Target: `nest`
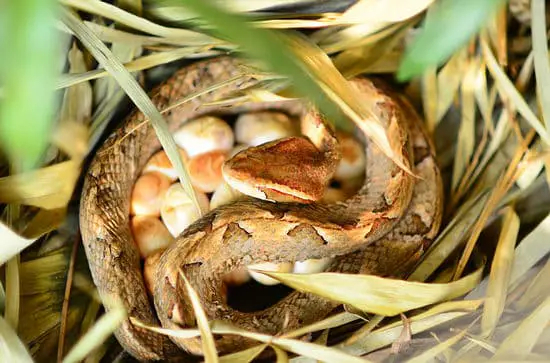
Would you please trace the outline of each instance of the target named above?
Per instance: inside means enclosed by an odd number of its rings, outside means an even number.
[[[228,362],[248,362],[267,350],[279,361],[313,359],[324,361],[425,361],[550,360],[550,297],[548,253],[550,249],[549,133],[550,107],[550,76],[545,1],[500,1],[286,1],[258,2],[226,1],[222,10],[210,2],[114,2],[63,0],[55,13],[46,1],[20,12],[26,5],[10,4],[5,12],[14,31],[1,33],[3,44],[20,44],[4,51],[5,62],[0,65],[2,104],[0,118],[2,145],[0,200],[2,204],[0,288],[0,353],[4,361],[131,361],[111,334],[126,316],[125,310],[116,308],[105,314],[89,273],[78,230],[78,212],[82,174],[92,154],[131,106],[125,95],[145,111],[151,103],[143,91],[134,89],[136,79],[146,91],[182,66],[198,59],[234,52],[246,55],[248,67],[242,71],[259,75],[263,84],[235,97],[267,97],[307,95],[343,129],[347,126],[341,110],[358,110],[342,82],[358,74],[377,75],[395,84],[421,111],[435,143],[445,185],[445,216],[441,232],[406,282],[399,281],[400,297],[377,310],[356,308],[381,297],[375,291],[396,287],[397,280],[379,279],[380,287],[362,295],[358,305],[354,276],[347,281],[349,293],[340,297],[346,303],[342,312],[285,336],[269,337],[253,334],[258,346],[220,358]],[[233,327],[204,324],[201,334],[247,334]],[[146,114],[157,127],[160,143],[171,142],[160,118],[153,112]],[[216,361],[217,352],[207,348],[206,361]],[[320,284],[317,289],[330,291],[331,286]],[[310,343],[296,338],[308,334]]]

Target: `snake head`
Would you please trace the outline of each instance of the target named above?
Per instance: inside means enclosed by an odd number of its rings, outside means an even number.
[[[323,195],[325,189],[337,166],[337,161],[327,156],[325,152],[320,151],[309,139],[301,137],[290,137],[277,140],[243,150],[225,162],[222,171],[226,182],[239,191],[253,197],[269,201],[310,203],[320,199]]]

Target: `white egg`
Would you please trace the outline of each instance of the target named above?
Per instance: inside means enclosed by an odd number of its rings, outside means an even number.
[[[157,172],[162,174],[169,178],[172,182],[177,180],[178,176],[175,169],[169,159],[165,151],[161,150],[152,156],[147,163],[143,169],[143,173],[153,172]],[[184,164],[188,162],[188,157],[186,152],[180,148],[178,150]]]
[[[157,217],[149,216],[134,216],[131,220],[131,229],[138,249],[142,258],[146,258],[148,257],[157,251],[166,249],[174,240],[174,239],[164,224]]]
[[[233,131],[229,125],[223,120],[219,118],[210,116],[206,116],[190,121],[185,124],[178,130],[174,133],[174,139],[177,145],[186,151],[187,155],[190,157],[215,150],[220,150],[229,151],[233,147],[234,141],[234,136]]]
[[[233,188],[227,183],[223,181],[216,189],[212,195],[210,201],[210,211],[222,205],[228,204],[237,200],[244,199],[244,194],[237,190]]]
[[[161,208],[160,212],[162,220],[173,237],[176,237],[195,221],[200,218],[200,215],[194,206],[192,202],[183,189],[182,185],[178,183],[171,186],[166,193]],[[207,196],[201,192],[195,191],[200,208],[203,214],[207,213],[209,208],[209,201]]]
[[[240,115],[235,124],[235,137],[237,142],[252,146],[256,146],[271,141],[295,135],[298,133],[298,128],[295,122],[291,121],[288,116],[283,113],[277,112],[254,112]]]
[[[266,285],[276,285],[280,283],[280,282],[276,280],[258,272],[251,270],[250,268],[261,270],[276,272],[283,272],[285,273],[292,272],[293,268],[293,263],[287,262],[277,264],[269,262],[265,262],[248,266],[250,276],[259,283]]]
[[[343,181],[355,178],[364,174],[365,174],[366,157],[365,153],[364,146],[351,135],[344,133],[337,133],[337,137],[339,142],[342,157],[334,175],[335,180]]]
[[[160,216],[160,208],[164,198],[164,196],[171,184],[171,180],[166,176],[157,172],[150,172],[142,175],[137,179],[133,189],[130,202],[131,214],[135,215]]]
[[[309,260],[295,262],[293,270],[293,273],[302,274],[313,273],[317,273],[325,271],[330,265],[333,259],[329,258],[324,258],[322,259],[307,259]]]

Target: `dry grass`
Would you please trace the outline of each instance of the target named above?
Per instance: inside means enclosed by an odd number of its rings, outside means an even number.
[[[258,340],[258,347],[218,358],[211,339],[205,339],[206,361],[249,362],[266,349],[274,349],[277,361],[448,361],[546,361],[550,359],[550,242],[550,160],[547,148],[550,141],[550,75],[545,0],[511,1],[508,8],[499,1],[360,1],[346,11],[326,8],[347,2],[339,0],[305,12],[273,10],[274,5],[312,9],[303,0],[226,1],[233,15],[210,6],[211,2],[167,2],[115,1],[115,6],[100,1],[60,0],[60,11],[47,19],[57,23],[56,38],[64,44],[44,59],[26,59],[15,73],[17,57],[29,57],[29,50],[14,46],[12,59],[2,67],[0,129],[6,158],[1,161],[0,198],[3,208],[0,251],[0,360],[4,361],[112,362],[122,352],[111,333],[127,315],[122,306],[102,315],[101,303],[93,286],[79,241],[76,207],[79,199],[79,177],[84,163],[127,94],[152,122],[163,145],[179,167],[180,180],[189,189],[188,177],[159,111],[153,106],[139,82],[145,77],[156,82],[175,69],[172,62],[207,57],[240,49],[252,57],[248,71],[264,76],[266,89],[244,93],[238,97],[274,97],[269,91],[285,90],[291,78],[295,92],[323,102],[326,114],[342,109],[348,118],[367,118],[371,109],[357,101],[343,79],[362,73],[407,79],[403,89],[424,114],[426,123],[435,140],[446,187],[445,223],[438,237],[407,281],[335,274],[294,275],[272,274],[288,285],[347,303],[346,311],[286,335],[274,337],[244,331],[220,322],[207,322],[198,302],[194,301],[199,329],[160,332],[181,336],[236,334]],[[35,99],[24,88],[49,94],[51,89],[62,90],[63,98],[53,119],[49,110],[56,105],[50,95],[34,108],[27,105]],[[14,4],[6,14],[31,19],[32,12],[46,16],[52,10],[38,6],[19,13]],[[391,156],[386,137],[373,123],[370,136]],[[19,119],[36,121],[38,133],[28,132],[35,126],[11,127]],[[311,344],[295,338],[313,331],[322,333]],[[272,57],[265,44],[278,44],[287,51]],[[52,71],[56,58],[65,64],[63,75]],[[386,291],[398,291],[400,299],[387,299]],[[30,21],[20,23],[23,30],[37,25]],[[37,68],[36,74],[23,71]]]

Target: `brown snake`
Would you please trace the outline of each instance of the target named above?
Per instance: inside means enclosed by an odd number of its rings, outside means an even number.
[[[295,291],[265,310],[248,313],[239,312],[226,304],[222,277],[232,270],[260,262],[292,262],[315,258],[335,257],[327,271],[371,274],[403,278],[436,235],[441,221],[442,187],[433,147],[422,128],[422,121],[407,100],[366,79],[358,78],[352,81],[364,97],[374,101],[375,110],[387,132],[392,148],[405,165],[410,165],[417,179],[398,167],[371,142],[366,142],[367,165],[364,184],[357,194],[345,202],[322,204],[275,203],[253,199],[237,202],[215,209],[186,229],[162,255],[156,275],[154,307],[147,296],[141,271],[140,258],[129,228],[129,201],[133,185],[145,163],[161,146],[150,124],[138,128],[146,118],[140,111],[133,112],[119,129],[108,138],[95,156],[85,177],[80,209],[80,222],[83,240],[93,278],[108,311],[113,300],[121,300],[129,315],[147,324],[161,324],[168,328],[195,327],[195,317],[178,272],[181,268],[197,292],[208,318],[225,320],[243,328],[269,334],[278,334],[315,322],[328,314],[340,304],[311,294]],[[224,57],[197,63],[182,69],[150,93],[154,103],[160,110],[186,96],[241,74],[238,61],[234,58]],[[191,119],[210,113],[236,113],[253,110],[277,109],[292,115],[305,116],[313,115],[301,102],[251,103],[233,107],[203,106],[208,102],[219,100],[255,80],[246,77],[241,81],[232,83],[204,94],[169,111],[165,116],[172,132]],[[200,338],[172,340],[164,336],[135,326],[127,319],[115,333],[122,346],[135,357],[142,360],[174,359],[184,361],[189,354],[201,354]],[[318,157],[337,158],[337,145],[327,144],[328,137],[315,140],[313,129],[311,142],[319,149],[310,154],[279,145],[270,149],[272,156],[278,150],[286,151],[288,165],[300,165],[300,157],[308,157],[315,163]],[[219,353],[226,353],[249,346],[254,342],[235,336],[215,336]],[[227,164],[238,174],[261,166],[251,156],[249,164],[238,155]],[[314,122],[315,128],[324,126]]]

